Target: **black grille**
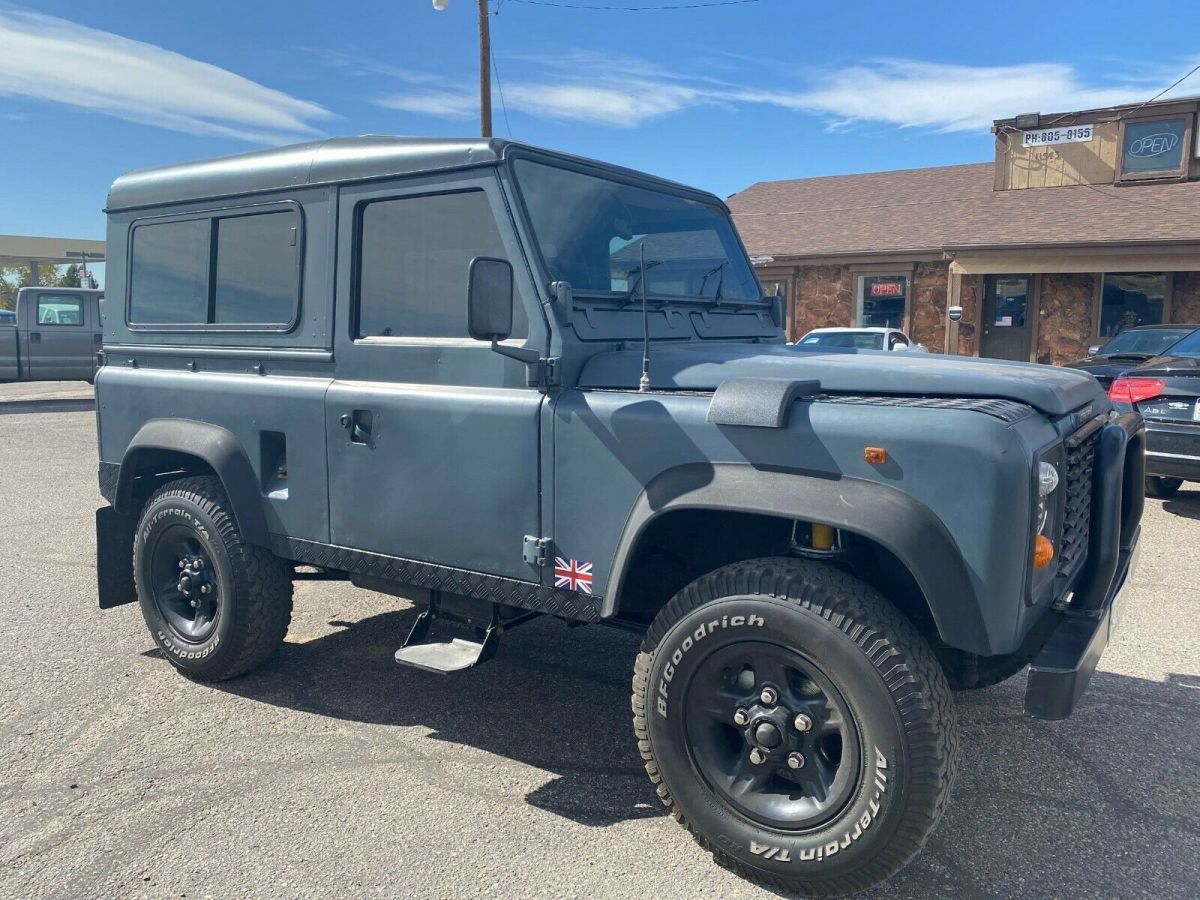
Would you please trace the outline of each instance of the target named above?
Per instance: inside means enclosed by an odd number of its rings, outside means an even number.
[[[1086,557],[1090,528],[1094,454],[1098,431],[1086,425],[1084,431],[1092,431],[1080,440],[1069,438],[1066,447],[1066,465],[1064,519],[1060,538],[1059,559],[1059,573],[1065,575],[1073,574]]]

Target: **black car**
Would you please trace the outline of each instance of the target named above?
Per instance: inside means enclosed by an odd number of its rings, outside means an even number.
[[[1116,378],[1110,387],[1109,396],[1120,411],[1137,408],[1146,421],[1147,447],[1146,451],[1147,493],[1157,497],[1171,496],[1177,492],[1184,481],[1200,481],[1200,331],[1196,331],[1174,344],[1168,353],[1154,358]]]
[[[1129,328],[1114,336],[1103,346],[1090,348],[1088,357],[1065,364],[1069,367],[1086,371],[1096,377],[1105,388],[1109,387],[1113,380],[1128,370],[1164,353],[1178,341],[1200,328],[1196,325],[1152,325]]]

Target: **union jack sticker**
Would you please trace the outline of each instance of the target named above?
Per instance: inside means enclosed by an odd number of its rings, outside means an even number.
[[[554,571],[556,588],[563,588],[588,594],[592,594],[592,563],[560,557],[555,557],[555,567]]]

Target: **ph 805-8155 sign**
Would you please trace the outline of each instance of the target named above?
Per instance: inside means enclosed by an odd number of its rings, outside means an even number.
[[[1059,144],[1091,141],[1093,137],[1093,125],[1088,124],[1059,128],[1047,128],[1022,132],[1024,147],[1032,147]]]

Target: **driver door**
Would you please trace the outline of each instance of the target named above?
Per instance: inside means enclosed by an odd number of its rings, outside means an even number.
[[[469,338],[465,321],[470,260],[480,256],[509,259],[522,274],[521,257],[495,175],[476,172],[343,187],[339,200],[336,377],[325,396],[331,540],[335,545],[534,582],[540,581],[541,569],[522,560],[523,536],[541,534],[539,500],[539,419],[545,395],[527,385],[525,365],[492,352],[488,344]],[[528,278],[518,275],[514,308],[514,343],[544,349],[548,334]]]

